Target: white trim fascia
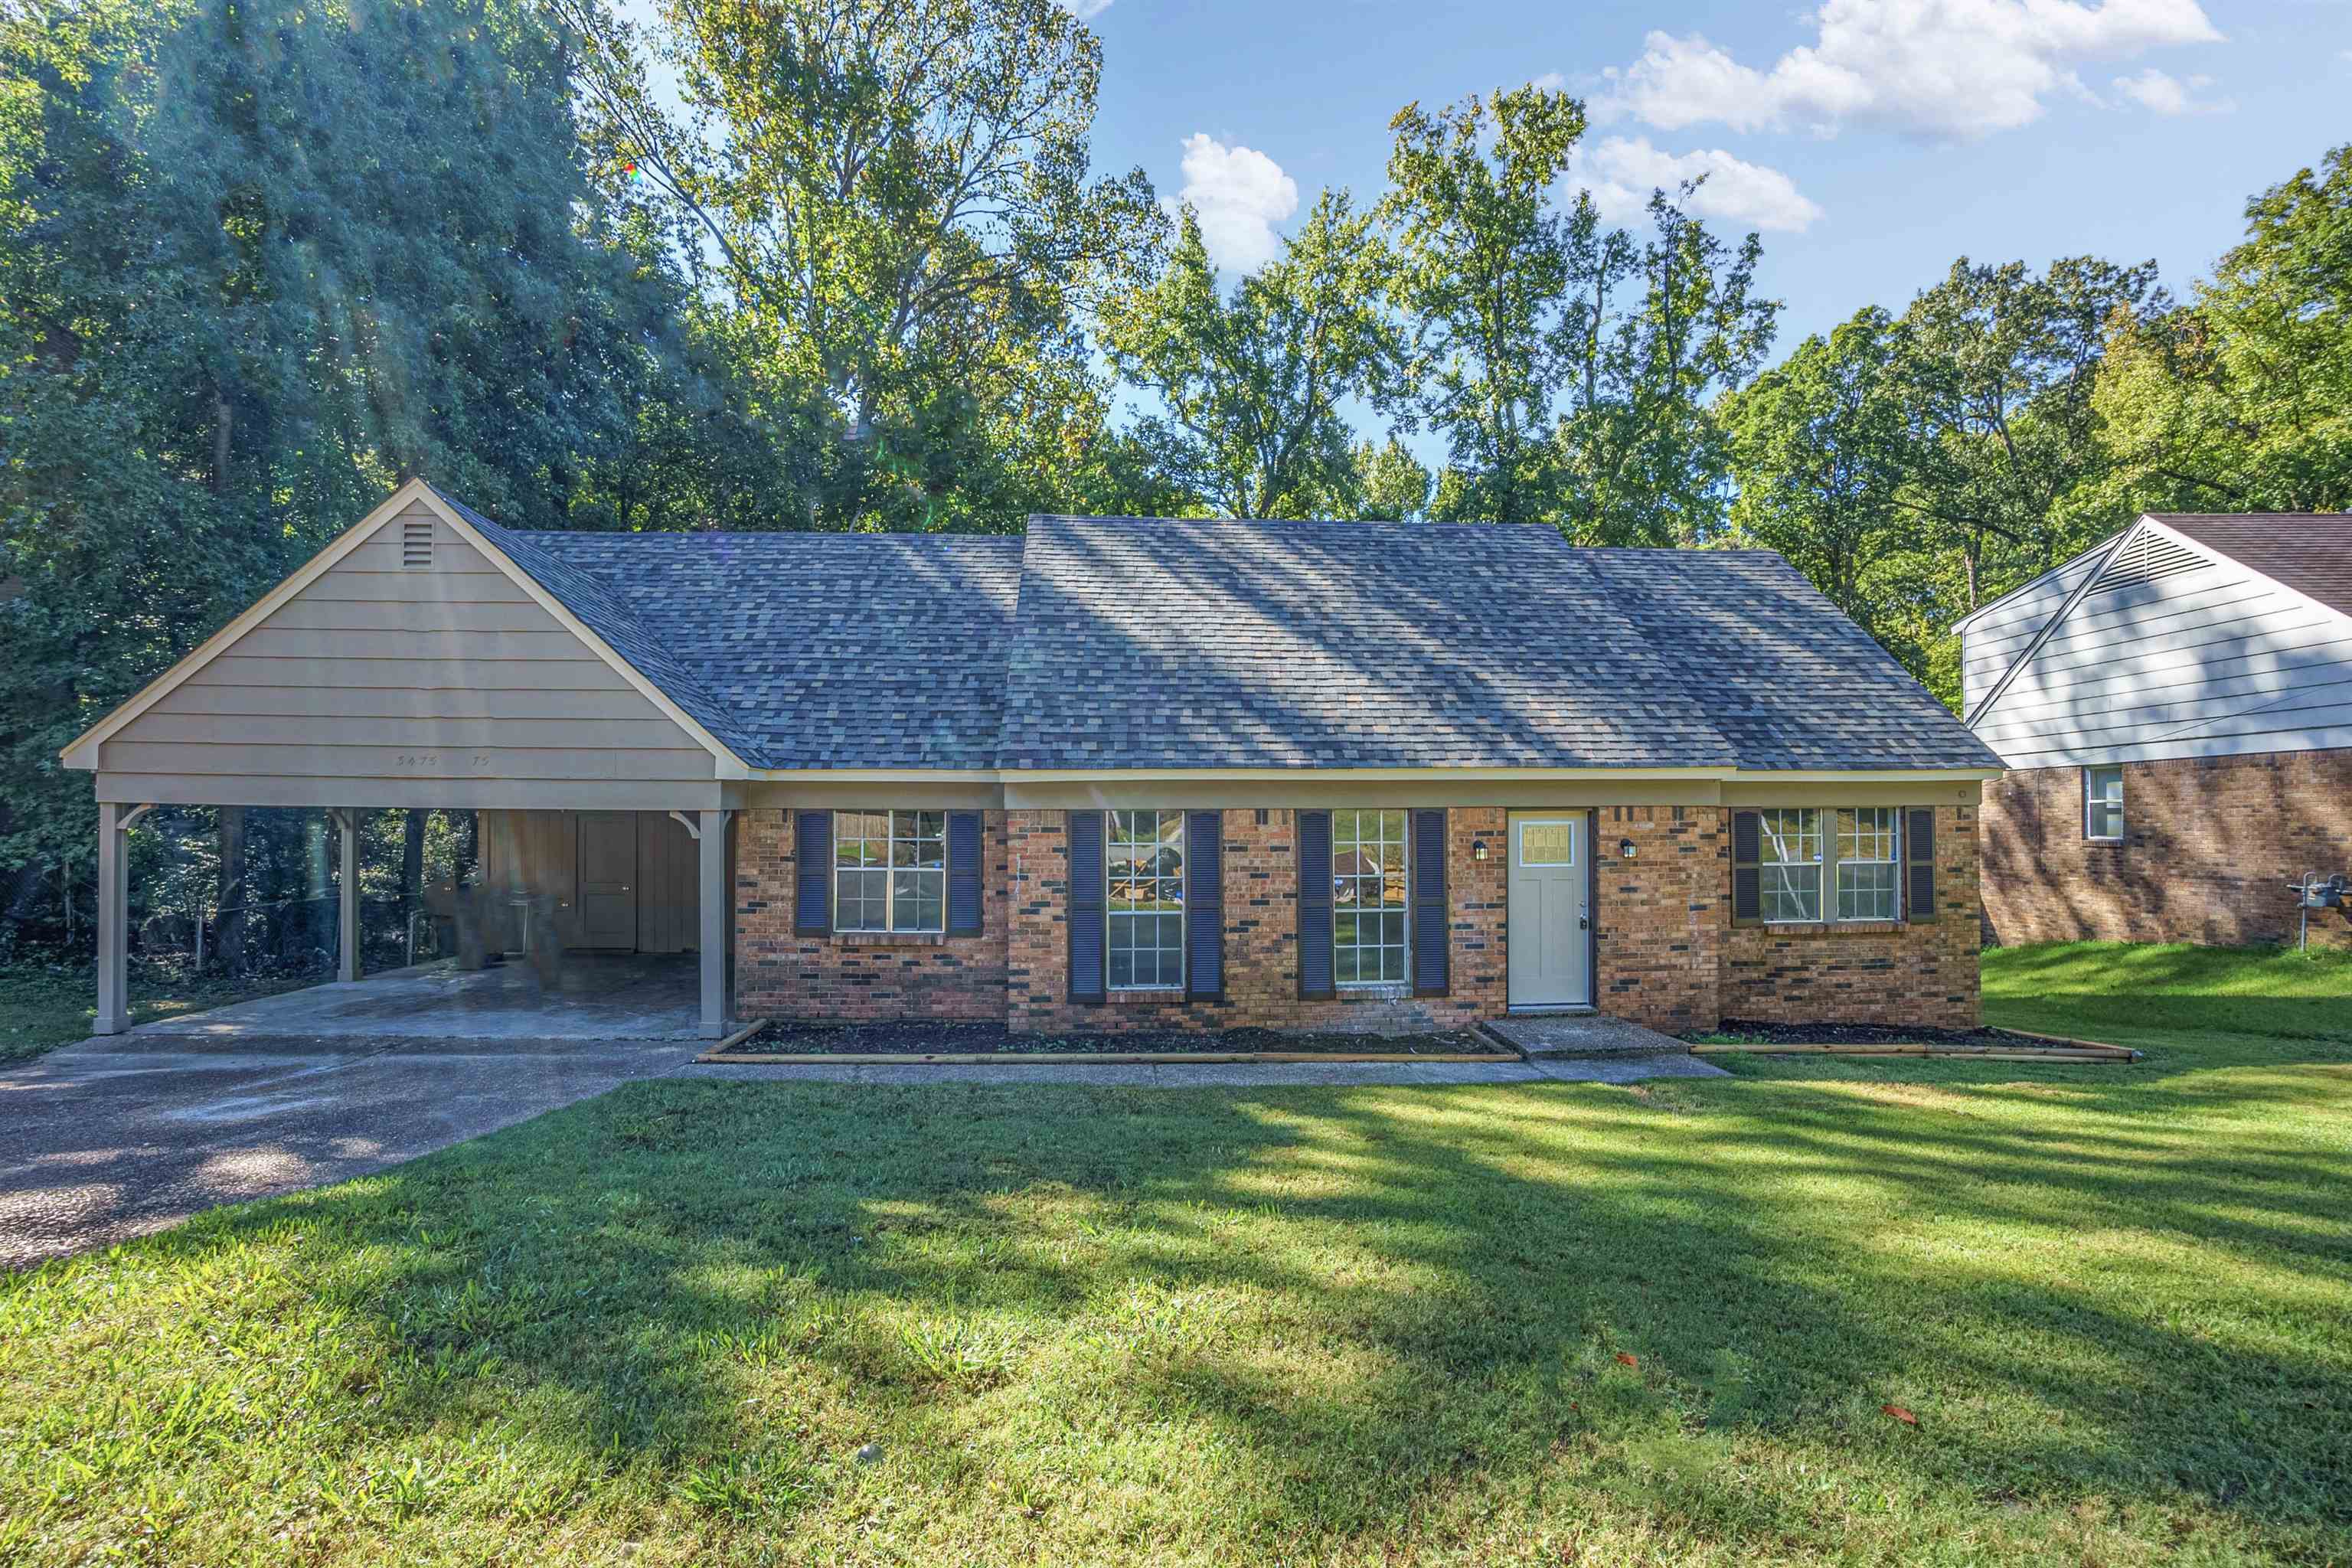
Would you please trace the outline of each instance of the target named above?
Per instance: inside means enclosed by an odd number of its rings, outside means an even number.
[[[965,784],[1022,785],[1043,784],[1187,782],[1289,782],[1321,779],[1334,782],[1435,783],[1456,780],[1483,783],[1667,782],[1909,783],[1955,783],[1999,778],[2005,770],[1998,768],[1742,770],[1716,767],[1668,768],[1486,768],[1431,766],[1417,768],[1258,768],[1207,769],[967,770],[858,768],[751,771],[751,781],[770,784]]]
[[[431,497],[430,485],[419,479],[407,481],[359,521],[330,542],[299,569],[207,639],[62,748],[58,756],[67,768],[80,771],[97,771],[101,742],[158,702],[362,543],[409,503]]]
[[[1733,781],[1744,784],[1766,782],[1815,783],[1953,783],[1992,780],[2003,776],[2007,768],[1943,768],[1906,770],[1748,770],[1731,775]]]
[[[1004,776],[993,769],[961,770],[945,769],[845,767],[828,769],[751,769],[745,776],[752,783],[806,783],[815,784],[870,783],[908,784],[995,784]]]
[[[594,652],[619,675],[713,755],[716,775],[723,780],[749,779],[751,768],[732,750],[696,721],[518,564],[441,500],[429,484],[416,480],[426,506],[490,561],[518,587]]]

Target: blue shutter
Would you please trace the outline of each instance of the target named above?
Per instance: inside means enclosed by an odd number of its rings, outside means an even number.
[[[1907,877],[1906,916],[1910,923],[1931,922],[1937,917],[1935,880],[1934,808],[1911,808],[1906,813],[1906,833],[1904,849]]]
[[[1760,904],[1760,816],[1754,811],[1735,811],[1732,820],[1732,924],[1753,925],[1761,923]]]
[[[953,811],[948,815],[946,847],[947,894],[946,932],[950,935],[979,935],[982,930],[982,815],[975,811]]]
[[[832,925],[831,904],[834,867],[832,812],[824,810],[797,812],[795,855],[796,882],[794,928],[796,935],[828,935]]]
[[[1300,811],[1296,814],[1298,874],[1298,987],[1301,999],[1328,999],[1336,995],[1333,976],[1331,820],[1328,811]]]
[[[1102,811],[1090,810],[1067,813],[1067,860],[1068,995],[1073,1002],[1100,1003],[1106,998],[1106,911],[1105,819]]]
[[[1193,999],[1216,998],[1223,994],[1221,812],[1207,810],[1188,812],[1185,830],[1187,994]]]
[[[1417,810],[1412,814],[1411,933],[1413,992],[1416,996],[1443,996],[1449,993],[1449,910],[1446,887],[1447,850],[1447,813],[1443,809]]]

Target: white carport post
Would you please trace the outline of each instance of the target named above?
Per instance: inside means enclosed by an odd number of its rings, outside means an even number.
[[[700,1011],[699,1032],[704,1038],[719,1039],[728,1032],[727,990],[730,895],[728,872],[727,838],[730,810],[702,810],[697,814],[698,821],[688,825],[699,847],[698,886],[699,924],[698,938]]]
[[[128,896],[127,830],[149,807],[101,802],[99,806],[98,912],[97,917],[97,1002],[93,1032],[101,1036],[120,1034],[131,1026],[127,993]]]
[[[358,813],[352,808],[332,808],[330,813],[339,830],[338,894],[339,898],[339,940],[338,981],[348,984],[361,979],[358,842]]]

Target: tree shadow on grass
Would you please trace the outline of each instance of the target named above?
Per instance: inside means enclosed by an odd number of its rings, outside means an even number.
[[[871,1438],[893,1456],[888,1485],[1000,1551],[1121,1552],[1111,1526],[1076,1521],[1087,1500],[1211,1557],[1413,1550],[1503,1521],[1523,1541],[1574,1521],[1832,1552],[1858,1529],[1916,1548],[1886,1497],[2027,1533],[2086,1497],[2167,1516],[2170,1528],[2311,1547],[2347,1540],[2352,1374],[2338,1328],[2352,1278],[2352,1159],[2284,1134],[2200,1151],[2195,1131],[2085,1114],[2059,1128],[1922,1114],[1820,1084],[1774,1083],[1768,1112],[1711,1096],[1662,1105],[1601,1087],[1246,1091],[750,1086],[646,1083],[356,1185],[207,1217],[147,1246],[192,1261],[298,1216],[373,1265],[319,1279],[320,1305],[373,1324],[391,1351],[385,1418],[416,1432],[540,1396],[528,1441],[576,1461],[701,1475],[789,1444],[801,1478],[775,1527],[866,1505],[878,1481],[839,1454]]]

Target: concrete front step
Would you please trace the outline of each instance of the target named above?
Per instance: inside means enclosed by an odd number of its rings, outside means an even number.
[[[1631,1021],[1593,1013],[1578,1014],[1516,1015],[1486,1022],[1480,1026],[1496,1039],[1532,1058],[1591,1058],[1689,1052],[1688,1044]]]

